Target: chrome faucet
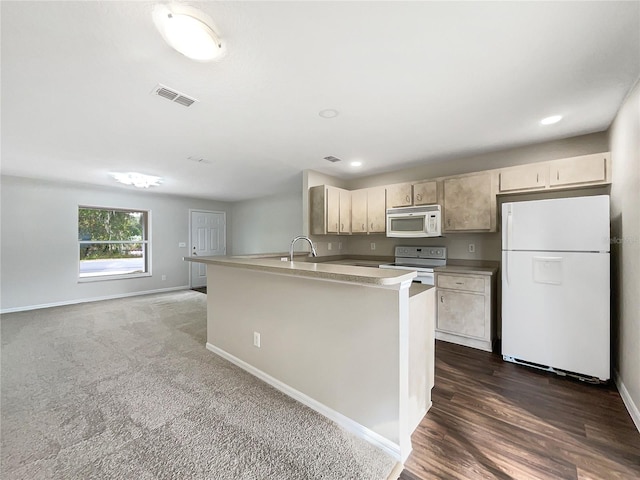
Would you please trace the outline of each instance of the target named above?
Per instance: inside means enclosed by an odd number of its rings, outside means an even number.
[[[306,240],[309,244],[311,248],[311,255],[316,258],[317,254],[317,253],[313,244],[310,238],[306,236],[301,235],[294,238],[291,243],[290,248],[290,261],[294,262],[293,261],[294,249],[294,245],[297,240]]]

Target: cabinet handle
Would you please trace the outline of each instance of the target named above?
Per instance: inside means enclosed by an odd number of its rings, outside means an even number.
[[[364,232],[365,228],[365,224],[362,224],[362,229]]]
[[[343,232],[344,228],[344,224],[341,224],[341,229]]]
[[[411,202],[411,199],[409,195],[406,195],[406,200],[408,203]]]
[[[442,303],[444,303],[444,298],[441,294],[440,301]]]
[[[538,185],[539,181],[539,173],[537,173],[536,178],[536,182]]]
[[[421,194],[417,194],[416,196],[418,201],[422,201],[422,196]]]
[[[464,285],[464,282],[454,282],[458,285]]]
[[[374,230],[374,224],[372,221],[371,226],[371,230]]]
[[[559,180],[559,170],[557,170],[557,180]]]

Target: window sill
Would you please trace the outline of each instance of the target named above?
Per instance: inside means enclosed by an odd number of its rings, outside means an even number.
[[[101,275],[82,277],[78,277],[78,283],[88,283],[102,281],[118,280],[138,278],[145,277],[152,277],[151,273],[138,273],[134,274],[123,274],[105,275]]]

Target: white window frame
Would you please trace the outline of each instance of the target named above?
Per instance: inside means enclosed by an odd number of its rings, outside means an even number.
[[[78,240],[78,249],[84,244],[124,244],[128,243],[143,244],[146,246],[143,256],[146,264],[146,272],[138,273],[86,276],[80,276],[80,260],[78,252],[78,283],[84,283],[139,278],[152,276],[151,234],[152,230],[151,225],[151,210],[130,208],[87,205],[78,205],[76,213],[78,217],[77,219],[79,224],[79,217],[80,209],[109,210],[127,212],[141,212],[145,214],[146,218],[146,225],[144,239],[137,241],[104,241]]]

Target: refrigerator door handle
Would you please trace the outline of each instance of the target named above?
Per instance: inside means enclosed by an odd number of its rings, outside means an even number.
[[[509,251],[510,247],[513,228],[513,220],[512,215],[511,208],[509,208],[507,213],[507,217],[506,221],[507,221],[506,235],[506,239],[504,249]]]
[[[506,251],[505,254],[505,259],[503,269],[504,267],[504,271],[506,283],[508,285],[510,284],[509,265],[509,261],[510,251]]]

